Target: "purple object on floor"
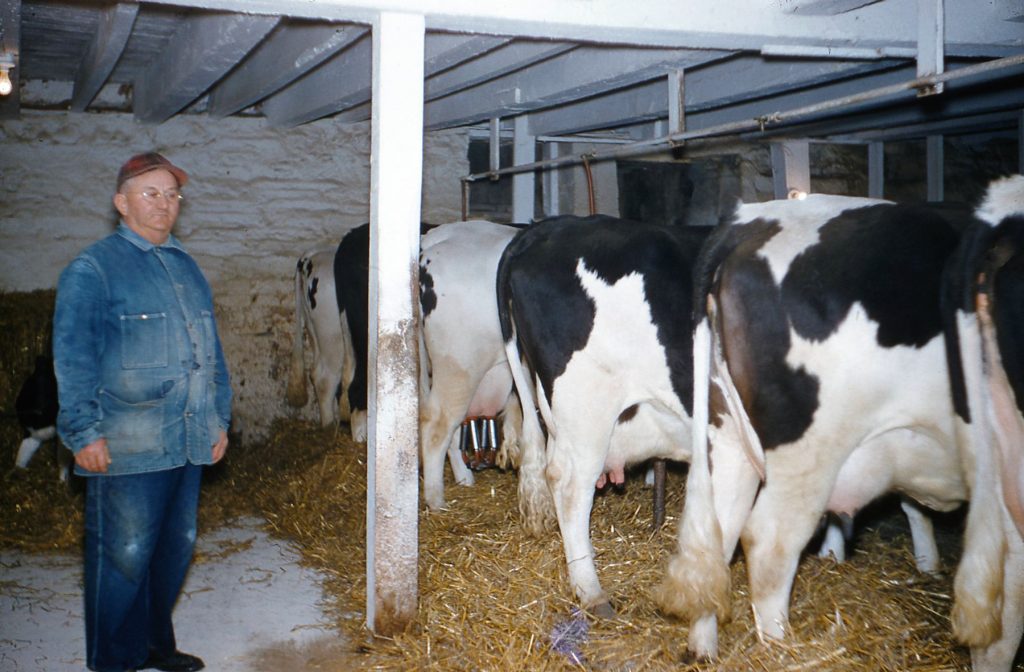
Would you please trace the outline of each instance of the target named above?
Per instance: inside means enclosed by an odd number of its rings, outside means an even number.
[[[573,609],[571,618],[555,625],[550,634],[551,646],[553,650],[568,657],[575,663],[581,665],[585,663],[585,659],[579,647],[586,642],[589,630],[589,624],[583,612],[578,609]]]

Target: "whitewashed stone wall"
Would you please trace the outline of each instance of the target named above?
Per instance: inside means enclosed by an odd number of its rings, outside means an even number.
[[[20,119],[0,121],[0,291],[16,292],[55,287],[60,271],[82,248],[112,231],[118,219],[111,200],[119,165],[135,152],[158,150],[190,174],[184,205],[175,232],[206,273],[215,294],[218,320],[235,390],[235,430],[248,440],[263,437],[273,418],[296,412],[284,403],[294,318],[293,273],[296,258],[311,248],[334,246],[346,230],[369,220],[370,124],[342,125],[327,119],[292,129],[270,129],[262,119],[231,118],[219,120],[197,115],[180,115],[159,126],[140,125],[127,113],[80,114],[25,110]],[[423,220],[435,223],[459,219],[461,206],[460,177],[468,172],[466,133],[428,134],[424,142]],[[298,413],[311,419],[316,415],[312,401]]]

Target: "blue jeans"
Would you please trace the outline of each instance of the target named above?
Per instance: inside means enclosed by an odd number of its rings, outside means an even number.
[[[90,670],[116,672],[140,666],[151,653],[168,654],[176,650],[176,645],[171,615],[191,562],[196,534],[196,519],[202,467],[190,463],[175,469],[137,474],[87,478],[85,525],[85,611],[87,664]]]

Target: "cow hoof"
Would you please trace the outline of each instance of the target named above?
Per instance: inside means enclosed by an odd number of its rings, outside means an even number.
[[[680,658],[680,662],[684,665],[706,664],[714,661],[712,658],[705,655],[701,655],[686,649]]]
[[[587,611],[596,617],[607,620],[613,620],[617,618],[617,614],[608,601],[607,601],[591,606]]]
[[[368,436],[367,416],[365,412],[358,412],[353,414],[350,423],[350,430],[354,442],[361,444],[367,442]]]

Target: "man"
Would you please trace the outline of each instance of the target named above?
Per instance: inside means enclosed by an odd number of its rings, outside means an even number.
[[[193,555],[201,466],[218,462],[226,454],[231,398],[228,374],[214,319],[211,289],[199,268],[171,233],[179,213],[186,173],[158,153],[132,156],[120,169],[113,202],[122,219],[115,233],[85,249],[61,274],[57,292],[53,338],[60,407],[57,432],[75,455],[76,473],[87,477],[85,524],[85,609],[87,664],[90,670],[113,672],[138,669],[191,672],[205,667],[200,658],[177,650],[171,615]]]

